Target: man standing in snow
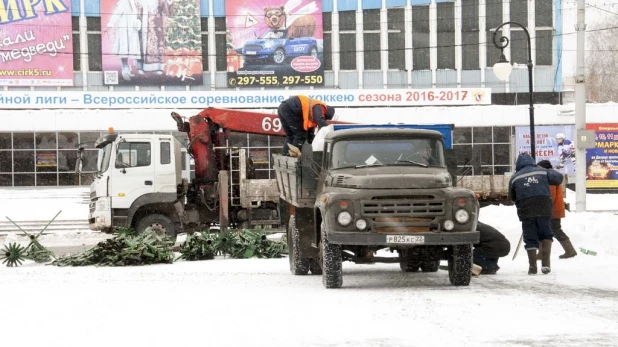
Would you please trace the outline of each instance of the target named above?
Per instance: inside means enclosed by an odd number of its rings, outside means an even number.
[[[577,253],[569,238],[564,232],[561,227],[561,219],[565,217],[565,205],[561,186],[550,186],[550,188],[553,204],[553,213],[551,221],[551,228],[555,238],[558,240],[565,251],[565,254],[559,256],[560,259],[570,258],[576,256]],[[542,160],[537,165],[545,169],[552,169],[552,163],[548,160]],[[541,244],[537,258],[539,261],[542,257],[542,249],[543,245]]]
[[[473,254],[473,263],[481,267],[482,269],[480,273],[492,275],[496,273],[500,268],[498,265],[498,259],[509,254],[510,250],[510,242],[496,229],[489,225],[483,223],[478,221],[476,230],[480,232],[480,242],[474,245]]]
[[[536,258],[540,243],[543,244],[542,263],[542,273],[547,274],[551,271],[550,264],[551,247],[553,235],[551,229],[551,221],[553,206],[549,185],[560,185],[563,180],[563,175],[554,170],[547,170],[536,166],[534,159],[527,152],[518,156],[516,164],[516,172],[512,177],[509,183],[509,191],[510,199],[515,202],[519,219],[522,223],[523,238],[529,261],[529,269],[528,274],[537,274]]]

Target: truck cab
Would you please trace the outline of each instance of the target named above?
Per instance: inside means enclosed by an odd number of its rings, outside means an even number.
[[[156,228],[168,235],[175,236],[180,227],[178,209],[173,206],[180,207],[178,187],[182,185],[182,154],[180,142],[170,135],[136,134],[120,135],[111,133],[99,138],[94,145],[99,151],[96,177],[91,185],[88,222],[91,230],[112,231],[114,227],[126,227],[141,231],[148,227]]]
[[[472,264],[472,245],[480,240],[476,229],[479,207],[475,194],[470,190],[454,187],[451,177],[446,167],[444,138],[450,135],[450,130],[445,135],[435,130],[424,130],[417,126],[396,125],[376,126],[334,126],[307,151],[304,147],[302,159],[275,155],[275,167],[281,198],[289,204],[288,240],[290,248],[290,268],[293,274],[300,275],[309,273],[321,274],[325,288],[337,288],[342,286],[342,261],[351,261],[356,263],[383,262],[399,263],[402,270],[407,272],[424,271],[437,271],[440,260],[448,260],[450,283],[457,286],[469,284]],[[398,253],[398,257],[377,257],[374,252],[385,248]]]

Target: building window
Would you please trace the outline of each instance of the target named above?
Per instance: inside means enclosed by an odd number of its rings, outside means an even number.
[[[510,0],[510,20],[517,22],[521,24],[525,27],[528,27],[528,10],[527,6],[528,0]]]
[[[462,70],[476,70],[480,68],[479,57],[479,7],[478,0],[468,0],[465,6],[462,6],[462,18],[466,18],[462,22]]]
[[[535,19],[536,29],[535,33],[536,41],[536,65],[553,65],[553,6],[551,0],[537,0],[535,3]]]
[[[227,56],[225,53],[227,48],[227,44],[226,23],[225,17],[215,17],[215,46],[217,54],[216,55],[216,71],[227,71]]]
[[[380,10],[378,9],[363,10],[363,30],[364,52],[364,70],[381,70],[381,57],[380,34]]]
[[[202,62],[202,71],[208,71],[209,64],[208,55],[208,18],[203,16],[200,20],[201,24],[201,40]]]
[[[454,3],[452,2],[437,3],[437,69],[455,69],[455,39],[454,16]]]
[[[332,35],[332,13],[328,12],[324,12],[322,15],[323,25],[323,56],[324,70],[332,70],[332,39],[331,41]]]
[[[528,39],[523,29],[517,26],[511,26],[510,38],[511,56],[510,62],[524,64],[528,61]],[[528,14],[527,7],[527,0],[511,0],[510,5],[510,19],[521,24],[527,28],[528,21],[527,18]]]
[[[339,31],[340,53],[340,66],[341,70],[357,70],[356,59],[356,11],[343,11],[339,13],[340,33]]]
[[[401,8],[387,9],[388,40],[388,69],[405,70],[405,9]]]
[[[88,55],[89,71],[102,71],[102,53],[101,30],[101,17],[87,17],[87,49]]]
[[[536,65],[540,65],[553,66],[553,30],[536,30]]]
[[[412,6],[412,37],[413,59],[413,70],[426,70],[430,69],[430,36],[429,13],[429,6]]]
[[[494,65],[500,59],[500,51],[494,46],[493,39],[493,35],[496,28],[503,23],[503,19],[502,0],[486,0],[486,29],[487,33],[486,46],[486,58],[487,66],[490,67]],[[496,39],[499,44],[499,38],[502,37],[502,30],[496,34]]]
[[[73,71],[81,71],[81,57],[80,52],[81,54],[80,46],[79,17],[73,16],[72,19],[72,30],[73,62]]]

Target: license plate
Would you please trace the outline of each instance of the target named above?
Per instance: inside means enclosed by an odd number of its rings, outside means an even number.
[[[386,238],[386,242],[388,243],[409,244],[424,244],[424,236],[412,235],[387,235]]]
[[[255,55],[258,53],[255,51],[246,51],[246,54],[249,55]]]

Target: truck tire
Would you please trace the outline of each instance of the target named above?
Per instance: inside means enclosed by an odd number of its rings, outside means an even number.
[[[452,247],[452,251],[448,259],[448,270],[450,283],[454,286],[468,286],[470,282],[472,274],[472,245],[456,245]]]
[[[340,288],[342,285],[342,251],[340,245],[333,244],[329,244],[325,229],[322,223],[321,232],[321,239],[320,246],[322,265],[322,280],[324,287],[329,289],[334,288]]]
[[[424,261],[420,263],[420,267],[423,273],[424,272],[436,272],[439,270],[440,262],[439,260],[434,260],[436,261]]]
[[[146,228],[152,228],[156,230],[161,235],[167,235],[175,241],[176,239],[176,229],[172,220],[166,216],[161,214],[152,214],[145,217],[138,221],[136,225],[136,232],[139,236]]]
[[[417,261],[401,261],[400,263],[400,267],[402,271],[407,272],[418,272],[420,266],[421,266],[419,262]]]
[[[300,250],[300,235],[299,231],[296,227],[295,222],[295,216],[290,216],[288,227],[287,235],[288,243],[288,255],[290,266],[290,270],[293,275],[307,275],[309,271],[310,263],[310,258],[299,258]]]

